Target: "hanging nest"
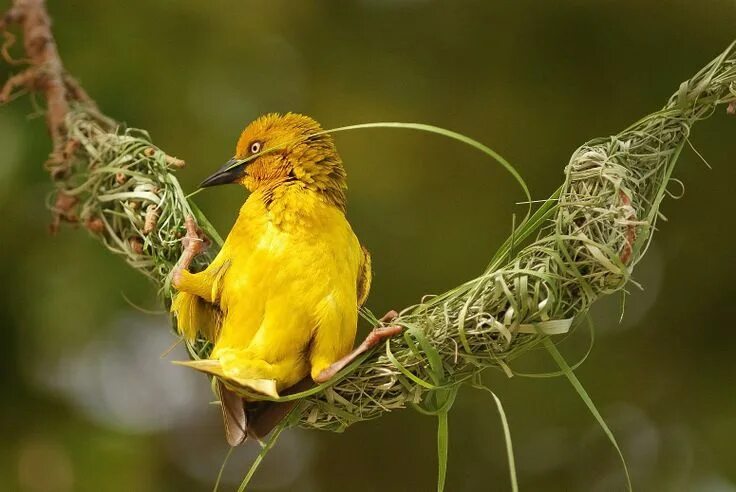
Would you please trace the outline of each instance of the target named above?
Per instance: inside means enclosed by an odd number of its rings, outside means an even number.
[[[68,174],[57,191],[52,209],[61,220],[78,220],[111,251],[124,257],[130,265],[161,285],[165,295],[169,297],[168,276],[181,254],[182,225],[187,216],[194,215],[193,207],[187,201],[178,181],[172,173],[183,166],[184,162],[167,154],[151,144],[147,134],[139,129],[126,130],[110,126],[109,122],[95,118],[81,106],[68,114],[66,123],[71,150],[68,162]],[[211,258],[206,255],[199,255],[194,268],[203,268]],[[58,203],[73,204],[73,214]]]
[[[302,427],[341,431],[356,421],[378,418],[385,412],[412,405],[435,413],[457,386],[489,366],[514,374],[508,362],[551,335],[567,332],[600,296],[622,290],[648,246],[678,157],[695,122],[710,116],[719,105],[736,102],[736,53],[733,45],[691,79],[683,83],[662,110],[648,116],[615,136],[594,139],[576,150],[565,170],[564,184],[516,228],[482,275],[444,294],[425,298],[421,303],[404,309],[393,323],[405,326],[404,333],[350,365],[333,381],[304,394],[297,413],[289,421]],[[170,298],[169,274],[180,256],[185,217],[192,215],[216,244],[221,241],[199,210],[186,199],[173,172],[184,164],[153,145],[145,131],[121,129],[79,103],[66,116],[69,173],[56,187],[56,212],[61,218],[80,221],[107,247],[162,286],[163,297]],[[210,347],[203,340],[189,347],[192,357],[206,357]],[[196,259],[195,269],[203,268],[211,257],[205,254]],[[377,322],[370,313],[364,313],[370,321]]]

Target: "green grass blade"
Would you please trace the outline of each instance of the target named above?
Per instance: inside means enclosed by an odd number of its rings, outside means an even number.
[[[533,233],[538,231],[542,224],[552,216],[556,212],[559,199],[562,191],[562,187],[560,187],[546,200],[542,204],[531,216],[527,216],[499,248],[494,256],[489,263],[486,269],[487,272],[493,271],[500,267],[502,262],[510,253],[513,242],[520,243]]]
[[[589,342],[586,351],[581,358],[570,367],[573,372],[575,370],[583,364],[591,353],[595,343],[595,328],[590,314],[586,314],[586,323],[589,329]],[[519,372],[514,370],[513,375],[515,376],[531,378],[553,378],[567,375],[564,370],[546,372],[534,373]]]
[[[618,454],[623,466],[627,484],[627,491],[632,492],[632,487],[631,480],[626,462],[622,452],[613,434],[582,385],[559,351],[549,337],[545,337],[543,341],[544,346],[558,365],[595,418],[614,447]]]
[[[480,151],[492,158],[509,172],[521,187],[529,203],[529,208],[531,211],[531,195],[526,183],[514,166],[494,150],[479,142],[458,132],[435,126],[426,124],[407,122],[376,122],[344,126],[327,130],[318,133],[334,133],[361,129],[380,128],[389,128],[408,129],[426,132],[436,134],[459,141]]]
[[[268,440],[263,448],[252,464],[247,474],[241,483],[237,491],[238,492],[244,492],[255,473],[268,452],[272,449],[281,433],[286,428],[285,419],[272,432]]]
[[[228,462],[235,448],[229,446],[228,452],[227,452],[222,464],[220,468],[213,488],[213,492],[217,492],[225,469]]]
[[[449,433],[448,430],[448,411],[444,411],[437,414],[438,421],[437,434],[438,471],[438,479],[437,488],[438,492],[443,492],[446,479],[448,452]]]
[[[426,124],[409,122],[373,122],[340,127],[319,131],[307,137],[355,130],[381,128],[406,129],[421,131],[440,135],[461,142],[478,150],[492,158],[513,176],[522,189],[529,205],[525,219],[531,214],[531,195],[526,183],[514,166],[494,150],[478,141],[457,132],[436,126]],[[272,148],[267,148],[244,159],[235,159],[230,169],[248,163],[262,155],[279,150],[291,144],[304,139],[297,139]]]
[[[193,212],[198,225],[205,231],[212,240],[216,243],[218,247],[222,247],[224,242],[222,238],[216,229],[206,217],[199,207],[192,201],[190,200],[189,205]]]
[[[479,384],[473,386],[476,388],[488,392],[492,397],[498,410],[503,429],[509,469],[511,488],[512,492],[519,492],[515,463],[512,441],[508,421],[501,401],[491,389]]]

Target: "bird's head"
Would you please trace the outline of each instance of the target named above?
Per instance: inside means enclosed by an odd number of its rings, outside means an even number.
[[[227,162],[224,166],[202,183],[201,188],[229,183],[240,183],[252,192],[260,190],[270,192],[284,184],[298,184],[319,193],[332,203],[343,209],[345,205],[346,173],[330,135],[323,133],[319,124],[310,117],[298,114],[289,113],[285,114],[268,114],[260,117],[248,125],[243,131],[237,143],[234,157]]]

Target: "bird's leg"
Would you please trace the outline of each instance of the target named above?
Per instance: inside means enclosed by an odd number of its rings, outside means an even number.
[[[392,309],[380,319],[381,324],[373,329],[362,343],[347,355],[340,359],[321,371],[314,379],[316,383],[321,384],[331,379],[336,374],[359,356],[377,345],[382,341],[398,334],[402,331],[402,327],[397,325],[384,326],[384,324],[388,324],[398,317],[398,313]]]
[[[186,235],[182,238],[183,252],[172,272],[172,283],[174,287],[180,290],[183,272],[187,272],[194,258],[203,250],[204,242],[200,236],[195,222],[192,216],[188,216],[185,221],[185,226],[187,231]]]
[[[391,326],[385,327],[381,326],[374,329],[360,346],[349,355],[334,363],[320,373],[314,381],[308,377],[305,378],[298,383],[282,392],[282,396],[294,394],[311,389],[315,383],[321,383],[327,381],[359,355],[379,343],[381,340],[399,333],[403,329],[399,326]],[[297,404],[298,399],[284,402],[276,402],[264,401],[258,409],[249,415],[248,426],[248,434],[259,439],[265,437],[291,410]],[[391,323],[398,315],[397,311],[391,310],[379,320],[383,323]]]

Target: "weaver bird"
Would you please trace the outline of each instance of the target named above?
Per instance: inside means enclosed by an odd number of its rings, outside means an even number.
[[[200,186],[204,187],[238,182],[250,192],[221,250],[206,269],[196,274],[186,270],[201,245],[193,220],[188,218],[185,252],[172,274],[172,284],[178,291],[172,303],[179,333],[190,342],[200,335],[214,343],[209,359],[179,363],[216,376],[228,443],[234,446],[243,442],[249,434],[261,437],[285,414],[284,405],[274,411],[274,405],[265,404],[269,412],[263,412],[264,403],[247,402],[234,392],[240,389],[274,398],[303,381],[325,382],[361,353],[402,329],[382,323],[352,352],[358,322],[358,309],[367,299],[371,282],[371,260],[368,251],[361,246],[346,218],[346,172],[331,137],[311,118],[292,113],[264,115],[247,126],[237,142],[235,156]],[[383,320],[387,321],[397,315],[391,311]],[[255,420],[266,421],[259,426]]]

